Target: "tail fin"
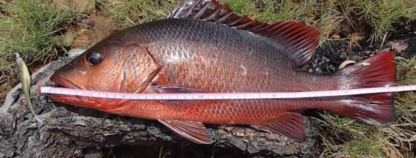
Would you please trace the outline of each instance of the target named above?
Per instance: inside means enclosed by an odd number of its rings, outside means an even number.
[[[394,52],[383,52],[366,60],[344,69],[337,73],[341,82],[339,86],[340,89],[368,88],[373,87],[378,87],[391,86],[394,84],[395,80],[396,69],[394,60],[395,54]],[[391,122],[394,118],[393,93],[380,93],[382,94],[362,95],[351,96],[339,101],[344,105],[333,108],[330,111],[364,122],[371,125],[379,125]]]

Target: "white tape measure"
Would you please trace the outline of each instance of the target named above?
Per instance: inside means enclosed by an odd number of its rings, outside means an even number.
[[[63,88],[51,87],[43,87],[39,86],[40,93],[45,94],[56,94],[69,95],[100,98],[117,99],[140,100],[213,100],[236,99],[286,99],[307,98],[326,97],[347,96],[354,95],[371,94],[393,92],[416,91],[416,85],[410,85],[406,86],[384,87],[342,90],[313,91],[299,92],[287,92],[265,93],[162,93],[156,93],[152,94],[146,93],[141,93],[137,94],[133,93],[119,93],[96,91]]]

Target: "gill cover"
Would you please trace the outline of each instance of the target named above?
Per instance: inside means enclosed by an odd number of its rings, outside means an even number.
[[[120,61],[124,62],[122,73],[120,73],[116,82],[114,89],[117,89],[118,92],[139,93],[143,91],[151,82],[161,69],[161,68],[156,62],[148,50],[145,48],[136,44],[130,44],[126,46],[119,52],[125,55],[118,55],[123,56],[124,60],[117,59],[118,56],[115,57],[115,61]]]

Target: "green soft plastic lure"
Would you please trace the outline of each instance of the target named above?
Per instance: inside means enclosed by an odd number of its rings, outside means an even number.
[[[35,114],[31,100],[30,93],[31,77],[29,73],[29,71],[25,63],[22,59],[18,53],[16,53],[16,60],[18,68],[20,72],[19,73],[20,81],[21,79],[22,88],[25,97],[29,108],[32,113],[33,113],[35,117],[38,122],[42,122],[42,120]]]

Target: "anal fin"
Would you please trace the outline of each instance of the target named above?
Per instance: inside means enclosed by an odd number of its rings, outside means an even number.
[[[285,112],[276,118],[260,124],[256,125],[252,125],[252,127],[268,132],[275,133],[280,133],[290,138],[298,140],[303,140],[306,138],[304,130],[304,120],[302,115],[298,113],[294,112]]]
[[[201,122],[184,121],[174,120],[159,120],[161,119],[157,120],[166,126],[174,132],[179,135],[186,138],[191,141],[196,143],[203,144],[211,144],[212,142],[207,130]]]

